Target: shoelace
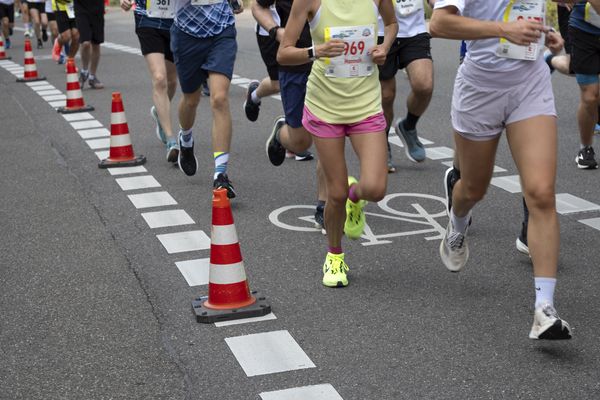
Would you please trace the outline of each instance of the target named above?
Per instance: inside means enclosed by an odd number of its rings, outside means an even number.
[[[329,259],[329,266],[330,266],[329,270],[332,274],[336,274],[343,270],[343,271],[347,271],[350,269],[349,268],[342,259],[335,257]]]
[[[549,304],[545,306],[542,311],[548,317],[559,318],[556,310]]]
[[[461,250],[462,250],[464,242],[465,236],[462,234],[458,232],[454,232],[449,235],[447,242],[452,251]]]

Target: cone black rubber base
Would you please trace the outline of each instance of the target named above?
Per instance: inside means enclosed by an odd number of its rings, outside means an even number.
[[[99,162],[98,167],[102,169],[110,168],[138,166],[146,163],[146,159],[144,155],[139,155],[132,160],[124,161],[113,161],[108,158],[103,160]]]
[[[19,82],[31,82],[47,80],[45,76],[40,76],[36,78],[28,78],[30,79],[22,78],[17,78],[16,81]]]
[[[12,58],[11,56],[7,56],[5,57],[0,59],[0,61],[7,60],[11,60]]]
[[[90,105],[85,105],[85,106],[78,108],[72,108],[70,109],[66,107],[58,107],[57,112],[64,114],[68,114],[77,113],[81,112],[94,111],[94,107]]]
[[[192,301],[192,308],[195,314],[198,323],[212,323],[216,322],[263,316],[271,313],[271,307],[267,302],[266,298],[257,291],[252,291],[251,294],[256,298],[256,302],[248,306],[242,308],[221,310],[217,310],[206,308],[203,304],[208,298],[208,296],[202,296]]]

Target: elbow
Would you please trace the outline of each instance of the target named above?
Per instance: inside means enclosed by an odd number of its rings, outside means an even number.
[[[277,63],[281,65],[286,65],[287,58],[284,51],[282,47],[280,46],[276,56]]]
[[[437,19],[433,16],[432,17],[429,23],[429,32],[432,37],[437,38],[442,37],[441,35],[439,23]]]

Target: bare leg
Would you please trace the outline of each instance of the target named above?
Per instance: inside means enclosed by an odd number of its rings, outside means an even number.
[[[224,75],[217,73],[210,72],[208,80],[211,94],[210,100],[213,117],[212,132],[212,142],[213,152],[229,152],[231,144],[232,134],[232,123],[228,95],[230,84],[230,80]]]
[[[171,99],[172,99],[176,86],[169,85],[169,77],[167,64],[174,65],[170,61],[166,61],[163,53],[149,53],[145,57],[151,77],[153,88],[153,102],[156,108],[160,124],[166,135],[170,139],[174,137],[171,121],[170,112]],[[176,73],[174,77],[176,81]],[[169,93],[170,89],[173,93]]]
[[[594,127],[598,119],[598,107],[600,100],[600,84],[596,83],[597,84],[584,85],[580,85],[581,92],[580,103],[578,108],[577,115],[581,144],[587,146],[591,146],[593,143],[593,137]]]

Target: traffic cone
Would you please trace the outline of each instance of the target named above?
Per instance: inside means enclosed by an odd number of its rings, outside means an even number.
[[[4,43],[4,38],[1,32],[0,34],[0,60],[10,60],[11,58],[11,57],[6,55]]]
[[[197,322],[206,323],[261,316],[271,313],[271,308],[265,298],[256,291],[250,292],[240,248],[226,189],[221,188],[213,190],[211,240],[208,295],[197,298],[192,303],[192,307],[196,315]]]
[[[42,76],[38,76],[37,69],[33,53],[30,39],[26,37],[24,48],[24,74],[23,78],[17,78],[17,82],[28,82],[45,80],[47,78]]]
[[[130,137],[128,125],[126,119],[123,103],[120,92],[112,92],[112,99],[111,129],[109,157],[103,160],[98,164],[99,168],[120,167],[124,167],[141,165],[146,162],[146,157],[142,155],[135,157]]]
[[[88,111],[93,111],[94,107],[85,104],[82,94],[75,62],[73,58],[68,58],[66,67],[67,71],[67,98],[65,107],[59,107],[57,111],[64,114]]]

